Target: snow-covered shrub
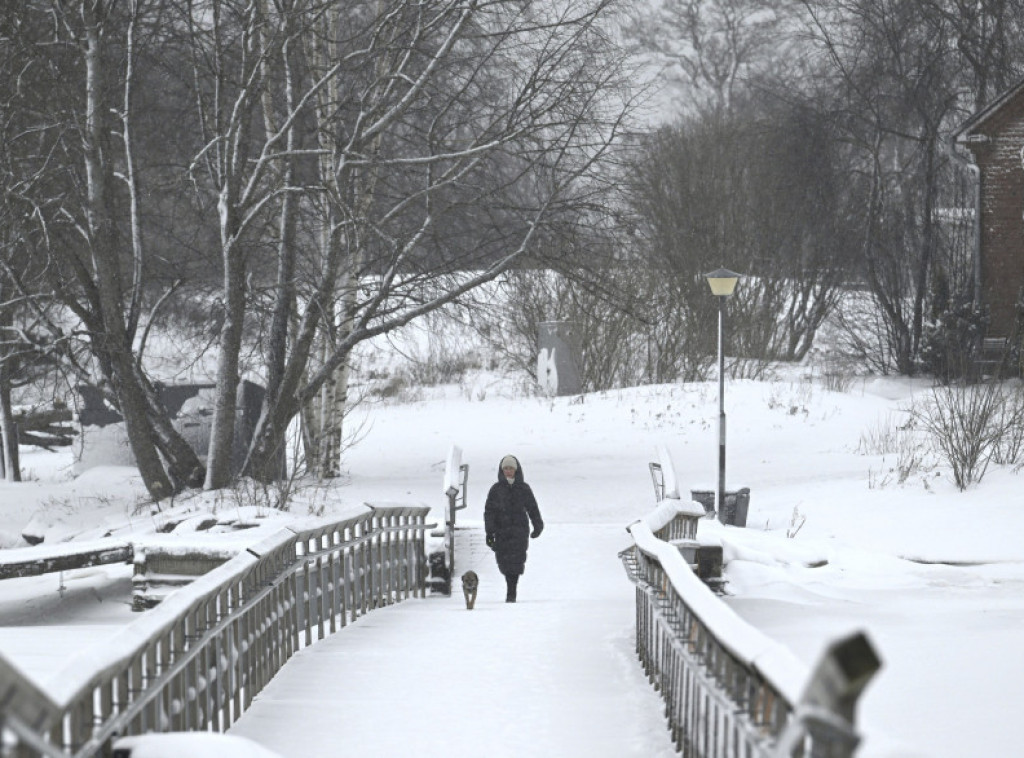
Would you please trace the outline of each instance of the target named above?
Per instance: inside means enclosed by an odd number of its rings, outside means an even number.
[[[933,388],[925,400],[914,405],[910,411],[915,421],[929,436],[934,447],[950,466],[956,486],[962,491],[972,484],[981,481],[998,448],[1000,440],[1006,432],[1004,408],[1006,401],[1002,387],[999,383],[987,382],[962,385],[946,385]]]
[[[994,463],[1001,465],[1024,465],[1024,386],[1019,382],[1004,385],[1004,402],[999,406],[997,424],[1001,432],[996,442],[992,459]]]

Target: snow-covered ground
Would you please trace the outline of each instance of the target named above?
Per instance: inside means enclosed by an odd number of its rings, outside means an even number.
[[[416,402],[361,405],[362,438],[345,458],[346,480],[331,492],[311,489],[289,515],[226,498],[134,513],[142,493],[127,469],[103,469],[68,481],[66,455],[23,450],[23,466],[36,480],[22,484],[0,483],[0,545],[16,549],[26,523],[53,541],[110,534],[152,540],[160,524],[181,511],[215,510],[224,526],[201,536],[188,519],[160,540],[246,540],[230,523],[247,519],[270,528],[285,518],[345,512],[365,501],[425,503],[441,511],[443,470],[449,447],[458,444],[469,467],[469,508],[460,515],[467,541],[479,532],[483,497],[505,452],[517,454],[538,497],[547,528],[533,544],[519,604],[505,606],[487,552],[468,550],[465,557],[484,577],[477,610],[466,612],[460,598],[416,600],[372,613],[334,637],[303,651],[265,691],[232,733],[257,737],[280,755],[331,755],[348,740],[365,755],[398,756],[437,750],[450,756],[505,755],[669,755],[661,708],[632,653],[633,591],[615,554],[630,543],[625,528],[656,505],[647,466],[661,444],[671,452],[682,488],[715,489],[717,459],[717,383],[647,387],[557,399],[524,396],[497,379],[481,378],[478,384],[424,390]],[[898,470],[919,441],[884,444],[912,432],[899,430],[909,399],[927,392],[927,384],[897,379],[869,379],[839,393],[799,378],[772,382],[728,381],[728,486],[752,488],[747,529],[701,521],[701,534],[723,541],[730,607],[811,665],[829,640],[856,629],[866,630],[885,663],[861,701],[858,720],[866,739],[860,756],[951,758],[1019,754],[1014,723],[1024,692],[1024,516],[1017,472],[993,466],[980,484],[959,493],[944,467],[924,461],[900,484]],[[131,621],[125,567],[0,582],[0,650],[45,685],[73,656],[102,643],[111,628]],[[301,750],[274,742],[281,714],[318,711],[295,703],[320,702],[318,718],[304,724]],[[346,681],[363,683],[358,699],[326,675],[328,664]],[[550,752],[530,741],[530,733],[548,740]]]

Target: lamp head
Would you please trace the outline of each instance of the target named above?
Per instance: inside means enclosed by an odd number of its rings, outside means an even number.
[[[738,280],[741,275],[727,269],[721,268],[704,275],[708,282],[713,295],[725,297],[733,294]]]

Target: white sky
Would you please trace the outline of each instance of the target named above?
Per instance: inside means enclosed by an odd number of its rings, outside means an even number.
[[[717,457],[717,383],[640,388],[556,400],[522,397],[503,382],[480,379],[477,385],[426,391],[417,403],[364,406],[363,439],[346,456],[347,484],[331,493],[306,493],[330,513],[344,513],[366,501],[424,503],[441,510],[444,465],[451,444],[458,444],[469,467],[469,509],[460,513],[461,572],[473,567],[483,578],[476,610],[466,611],[460,596],[411,601],[372,613],[293,658],[230,734],[257,740],[281,756],[377,755],[405,755],[490,756],[673,756],[660,704],[633,652],[633,588],[615,554],[630,543],[625,527],[656,507],[647,467],[663,444],[672,455],[682,488],[715,488]],[[900,424],[909,397],[924,395],[926,385],[890,378],[857,384],[846,393],[829,393],[817,383],[728,381],[728,487],[750,486],[753,495],[746,530],[702,520],[699,533],[724,544],[730,607],[811,667],[829,640],[865,629],[885,663],[861,701],[862,758],[964,758],[984,744],[987,755],[1018,754],[1016,719],[1024,698],[1024,517],[1017,474],[994,466],[980,485],[960,494],[943,466],[921,470],[900,486],[890,474],[898,456],[865,453],[865,442]],[[153,535],[158,523],[196,504],[178,504],[170,513],[130,515],[140,488],[127,469],[101,469],[67,481],[67,455],[23,450],[23,465],[37,481],[0,486],[0,547],[19,548],[19,534],[28,523],[51,544],[72,536],[91,540],[108,531],[127,539],[240,544],[273,528],[275,514],[224,499],[215,506],[221,520],[256,519],[263,529],[200,535],[191,521],[169,534]],[[77,658],[99,655],[112,634],[141,618],[127,609],[130,584],[122,566],[0,583],[0,651],[47,687],[58,688]],[[532,546],[517,605],[504,604],[501,580],[481,539],[482,501],[502,454],[519,456],[548,526]],[[795,537],[787,538],[795,510],[806,521]],[[162,753],[154,747],[149,758],[181,753],[180,746]],[[219,744],[218,758],[243,753]]]

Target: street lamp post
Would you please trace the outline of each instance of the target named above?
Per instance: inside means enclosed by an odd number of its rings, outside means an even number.
[[[740,275],[723,267],[705,275],[713,295],[718,298],[718,346],[719,414],[718,441],[719,445],[717,499],[716,503],[720,520],[725,515],[726,449],[726,417],[724,403],[724,363],[723,340],[725,299],[733,294]]]

